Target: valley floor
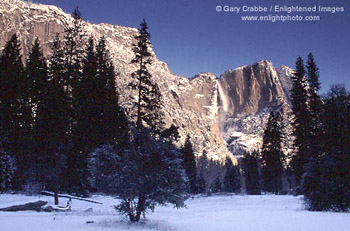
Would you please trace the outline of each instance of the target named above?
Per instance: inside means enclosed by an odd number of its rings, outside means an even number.
[[[138,231],[157,230],[166,231],[170,230],[189,231],[258,231],[262,230],[271,231],[342,231],[349,230],[350,224],[350,213],[318,212],[310,212],[303,209],[302,197],[266,195],[257,196],[237,195],[215,195],[211,197],[199,196],[186,201],[187,208],[175,210],[172,206],[156,208],[155,213],[147,215],[147,220],[139,224],[131,224],[117,214],[113,207],[118,200],[111,197],[101,196],[94,196],[93,199],[102,202],[102,206],[81,201],[73,200],[72,207],[72,212],[53,213],[37,212],[0,212],[0,231],[87,231],[134,230]],[[44,196],[40,197],[3,194],[0,197],[0,208],[23,203],[40,200],[48,200],[51,204],[54,198]],[[60,204],[65,205],[67,200],[60,197]]]

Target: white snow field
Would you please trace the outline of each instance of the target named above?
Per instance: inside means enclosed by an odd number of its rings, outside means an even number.
[[[131,224],[116,212],[113,207],[117,202],[115,198],[104,196],[93,196],[94,200],[101,201],[103,205],[94,204],[82,201],[73,200],[71,212],[55,212],[51,213],[30,211],[16,212],[0,212],[0,231],[87,231],[134,230],[138,231],[157,230],[165,231],[169,230],[190,231],[297,231],[341,231],[350,230],[350,213],[320,212],[310,212],[305,210],[303,206],[302,197],[266,195],[257,196],[237,195],[215,195],[210,197],[200,196],[186,200],[187,208],[175,209],[171,206],[156,208],[155,212],[147,215],[147,219],[139,224]],[[40,200],[48,200],[51,204],[54,198],[45,196],[40,197],[3,194],[0,197],[0,208],[12,205]],[[60,197],[60,203],[65,206],[67,199]]]

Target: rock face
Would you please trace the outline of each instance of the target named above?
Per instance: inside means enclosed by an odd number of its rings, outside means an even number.
[[[178,145],[184,144],[187,134],[191,136],[196,153],[200,156],[205,150],[209,158],[224,161],[228,156],[234,159],[231,153],[238,154],[243,150],[258,148],[261,141],[261,136],[270,109],[284,105],[285,110],[289,111],[290,68],[283,66],[275,69],[269,61],[261,61],[252,65],[226,71],[219,79],[214,75],[209,73],[201,73],[190,79],[172,74],[166,64],[158,59],[152,50],[154,62],[149,69],[154,79],[159,84],[163,97],[165,118],[167,125],[173,124],[179,127],[181,138]],[[73,20],[71,16],[65,13],[58,7],[32,3],[19,0],[0,0],[0,43],[2,47],[15,32],[19,36],[22,46],[23,58],[27,55],[35,38],[38,37],[43,47],[44,54],[49,55],[50,51],[49,46],[56,34],[64,32],[64,28],[72,24]],[[128,86],[131,74],[137,67],[130,62],[134,56],[132,46],[137,29],[107,24],[91,24],[84,21],[84,31],[86,35],[93,36],[96,40],[105,35],[107,41],[107,45],[111,53],[111,57],[119,74],[116,77],[116,85],[120,93],[122,106],[129,109],[134,96]]]
[[[220,90],[220,105],[222,105],[219,112],[219,122],[221,132],[231,152],[239,155],[246,150],[252,151],[260,148],[262,144],[262,137],[264,128],[269,114],[271,110],[282,108],[285,115],[285,123],[289,128],[290,106],[290,95],[292,69],[284,66],[275,69],[270,61],[262,60],[262,61],[249,65],[226,71],[220,78],[219,82]]]
[[[179,127],[179,131],[181,136],[180,145],[185,141],[187,135],[191,136],[197,154],[201,155],[205,149],[209,156],[215,159],[224,160],[228,156],[233,157],[226,147],[225,143],[219,131],[217,116],[218,111],[217,98],[217,81],[215,76],[211,74],[200,74],[192,79],[188,79],[183,77],[172,74],[165,63],[158,60],[153,51],[153,63],[149,69],[153,77],[160,87],[163,97],[164,103],[164,112],[166,116],[166,122],[168,125],[173,124]],[[64,28],[72,24],[73,20],[71,16],[65,13],[58,7],[31,3],[18,0],[1,0],[0,5],[0,43],[2,47],[15,32],[19,36],[22,46],[23,57],[25,57],[30,49],[35,38],[38,37],[43,47],[44,54],[49,54],[50,51],[49,46],[53,40],[57,33],[63,32]],[[137,29],[107,24],[92,24],[84,22],[84,31],[86,35],[91,36],[97,39],[105,35],[107,41],[107,45],[111,53],[111,57],[119,74],[116,78],[116,85],[120,93],[122,105],[126,108],[130,108],[133,93],[129,89],[128,84],[130,80],[131,73],[136,70],[136,66],[129,63],[134,57],[132,46]]]

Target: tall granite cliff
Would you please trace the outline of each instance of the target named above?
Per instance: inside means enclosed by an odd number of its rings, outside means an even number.
[[[267,118],[268,112],[277,107],[283,107],[286,112],[290,111],[289,101],[290,77],[292,70],[285,66],[275,69],[272,63],[264,60],[254,64],[226,71],[219,79],[211,73],[202,73],[191,78],[187,78],[173,74],[168,68],[167,64],[157,59],[156,55],[152,49],[153,63],[149,69],[155,81],[159,84],[163,97],[167,125],[174,124],[179,127],[181,138],[178,145],[182,144],[185,140],[187,135],[191,136],[196,153],[199,157],[205,150],[210,158],[224,161],[228,156],[234,160],[233,154],[238,154],[245,150],[257,149],[261,143],[261,137]],[[69,14],[65,13],[58,7],[32,3],[19,0],[0,0],[0,45],[3,46],[13,33],[18,33],[22,46],[23,58],[27,55],[35,38],[39,37],[45,55],[49,55],[50,51],[49,46],[56,34],[64,32],[64,28],[72,24],[73,20]],[[115,25],[105,24],[92,24],[84,21],[84,34],[99,39],[102,35],[106,37],[108,47],[111,53],[112,60],[119,74],[116,77],[116,85],[120,93],[122,106],[128,109],[131,104],[133,94],[128,87],[131,74],[137,67],[130,63],[134,55],[132,50],[132,46],[137,29]]]

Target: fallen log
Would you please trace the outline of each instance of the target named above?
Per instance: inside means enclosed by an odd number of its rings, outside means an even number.
[[[89,199],[84,198],[75,196],[73,196],[66,194],[58,194],[58,197],[73,199],[78,200],[84,201],[88,202],[102,205],[103,203]],[[54,193],[53,192],[45,191],[40,192],[44,195],[50,196],[54,196]]]
[[[66,206],[53,205],[45,206],[42,207],[42,211],[47,212],[64,212],[71,211],[71,205],[72,203],[70,198],[69,201],[68,201]]]
[[[39,212],[42,211],[42,206],[46,205],[49,202],[45,201],[35,201],[37,202],[32,202],[21,205],[17,205],[4,208],[1,208],[0,211],[10,212],[25,211],[35,211]]]

